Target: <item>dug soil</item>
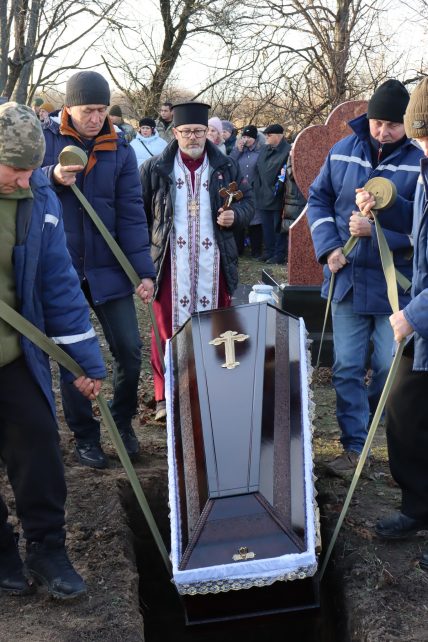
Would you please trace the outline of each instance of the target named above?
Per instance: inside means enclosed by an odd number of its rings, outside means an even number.
[[[164,568],[115,452],[103,429],[103,444],[111,465],[104,471],[95,471],[78,465],[74,458],[73,441],[65,424],[59,402],[58,413],[68,489],[67,514],[67,539],[70,556],[88,584],[88,595],[74,602],[64,603],[52,601],[41,588],[33,595],[23,598],[0,595],[0,642],[158,642],[202,642],[238,640],[271,642],[428,642],[428,573],[419,569],[416,559],[427,548],[426,533],[404,542],[385,543],[375,538],[373,528],[377,518],[399,507],[400,494],[389,473],[383,426],[379,428],[372,454],[371,466],[358,486],[322,586],[322,610],[282,617],[274,621],[261,620],[243,624],[186,629],[179,600]],[[139,315],[144,344],[144,355],[140,389],[140,408],[134,424],[143,451],[136,469],[168,548],[169,545],[167,494],[166,440],[164,424],[154,422],[154,408],[148,346],[148,314],[143,310]],[[325,550],[341,509],[348,486],[344,481],[327,476],[324,464],[340,452],[329,369],[321,369],[314,374],[312,384],[316,406],[314,442],[318,497],[323,527],[323,546]],[[240,262],[240,283],[253,284],[261,279],[261,264],[245,257]],[[0,489],[7,499],[12,517],[15,507],[4,469],[0,468]],[[273,265],[271,271],[279,283],[286,282],[286,268]]]

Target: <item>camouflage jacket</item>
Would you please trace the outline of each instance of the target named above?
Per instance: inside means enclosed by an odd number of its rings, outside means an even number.
[[[166,126],[164,121],[159,118],[156,121],[156,128],[159,135],[164,140],[168,143],[175,138],[172,130],[173,126],[173,120]]]

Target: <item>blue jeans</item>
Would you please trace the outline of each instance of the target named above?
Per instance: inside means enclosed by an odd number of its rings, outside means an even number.
[[[374,414],[392,361],[393,345],[393,334],[388,315],[362,315],[353,313],[353,302],[347,300],[339,303],[332,303],[333,338],[334,344],[333,384],[336,394],[336,413],[341,432],[341,441],[345,450],[360,453],[366,440],[370,414]],[[366,366],[369,351],[370,339],[373,345],[373,352],[371,356],[372,379],[368,387],[365,382]]]
[[[103,329],[104,334],[114,359],[113,370],[113,398],[110,405],[112,415],[119,429],[126,431],[131,425],[132,417],[136,414],[138,399],[137,394],[141,363],[141,342],[133,297],[130,295],[119,299],[112,300],[100,305],[92,305]],[[79,393],[73,384],[61,382],[62,401],[65,418],[68,425],[74,434],[79,444],[100,443],[100,429],[99,422],[92,414],[92,404]]]
[[[281,211],[269,210],[258,210],[261,216],[263,229],[264,253],[268,258],[275,257],[279,262],[283,262],[286,257],[286,249],[287,235],[276,232],[276,230],[280,223],[281,217]]]

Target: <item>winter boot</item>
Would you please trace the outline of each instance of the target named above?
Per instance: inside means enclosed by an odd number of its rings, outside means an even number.
[[[118,426],[118,429],[121,437],[127,452],[132,462],[133,461],[137,460],[140,452],[140,446],[138,440],[134,431],[131,425],[124,428]]]
[[[27,556],[25,562],[25,568],[28,575],[32,577],[38,584],[46,586],[49,594],[53,597],[58,599],[65,600],[72,599],[86,593],[86,586],[83,580],[73,567],[68,557],[65,547],[65,534],[50,534],[45,537],[43,541],[31,541],[27,542]]]
[[[23,572],[23,564],[18,551],[17,543],[19,538],[18,534],[14,534],[10,525],[6,524],[0,531],[0,591],[13,595],[25,595],[34,592],[34,586],[30,585]]]

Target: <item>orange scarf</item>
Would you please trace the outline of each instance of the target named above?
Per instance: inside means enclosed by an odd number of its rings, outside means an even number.
[[[97,163],[96,151],[115,151],[117,148],[117,143],[118,135],[108,115],[101,131],[107,129],[107,133],[97,136],[89,156],[85,171],[86,176]],[[66,136],[70,136],[76,139],[81,143],[85,144],[77,132],[72,126],[71,122],[71,118],[64,107],[62,114],[60,129],[60,133]]]

